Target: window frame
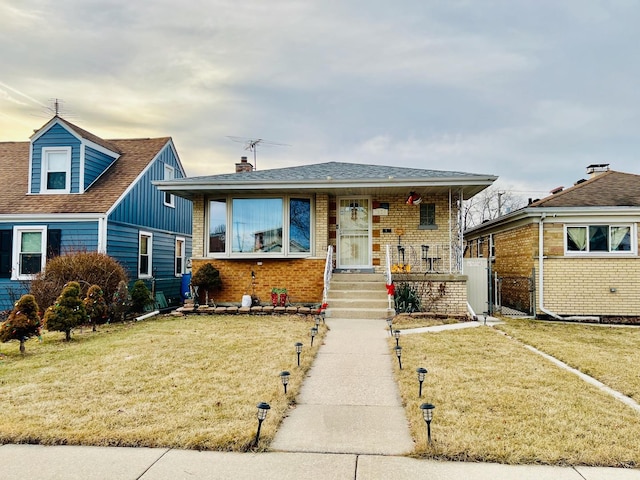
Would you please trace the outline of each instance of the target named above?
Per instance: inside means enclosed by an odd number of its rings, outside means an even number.
[[[174,268],[174,272],[176,277],[182,277],[185,272],[186,250],[186,241],[184,237],[175,237],[175,247]],[[181,260],[181,267],[182,268],[178,269],[178,261]],[[180,244],[181,248],[178,248]]]
[[[419,204],[419,211],[418,230],[433,230],[438,229],[437,220],[437,208],[435,202],[423,202]],[[433,209],[433,223],[422,223],[423,214],[423,209],[427,210],[426,209],[430,207]],[[428,212],[426,212],[424,216],[425,216],[428,221]]]
[[[206,227],[205,256],[209,258],[224,258],[235,259],[258,258],[306,258],[314,255],[315,245],[315,200],[313,195],[288,193],[280,195],[268,195],[262,196],[240,195],[211,196],[206,198]],[[282,203],[282,251],[276,252],[253,251],[245,253],[241,252],[233,252],[232,236],[233,232],[233,201],[238,199],[260,200],[275,199],[281,199]],[[300,199],[309,200],[309,251],[303,252],[292,251],[290,234],[291,230],[290,203],[292,199]],[[210,252],[210,206],[213,201],[224,202],[226,213],[225,235],[224,240],[225,248],[224,252]]]
[[[163,180],[173,180],[175,177],[175,168],[170,165],[165,163],[163,167]],[[175,197],[172,193],[166,192],[162,192],[163,196],[163,205],[171,208],[175,208]]]
[[[45,194],[67,194],[71,192],[71,173],[72,147],[43,147],[41,155],[41,180],[40,193]],[[65,189],[48,189],[48,174],[56,172],[65,172]],[[49,167],[49,155],[53,153],[62,153],[66,154],[65,166],[65,170],[51,170]]]
[[[27,226],[15,226],[13,230],[13,240],[12,265],[11,280],[32,280],[40,272],[45,268],[47,257],[47,225],[29,225]],[[21,273],[22,239],[22,235],[25,233],[41,233],[40,258],[40,271],[33,273]]]
[[[143,231],[139,231],[138,252],[137,273],[139,279],[143,279],[152,278],[153,274],[153,235],[151,232]],[[147,268],[146,272],[141,272],[143,254],[141,250],[143,237],[148,238],[147,245],[147,253],[145,254],[147,257]]]
[[[602,256],[637,256],[637,227],[635,223],[614,223],[594,222],[592,223],[577,223],[575,224],[567,223],[563,225],[564,256],[582,257],[587,256],[593,257]],[[608,227],[608,251],[599,250],[591,251],[589,239],[588,235],[590,227]],[[630,249],[617,251],[612,249],[611,234],[612,227],[624,227],[629,228],[630,244]],[[587,235],[587,242],[584,250],[569,250],[568,228],[585,228]]]

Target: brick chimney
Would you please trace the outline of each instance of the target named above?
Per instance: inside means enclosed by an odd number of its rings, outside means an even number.
[[[246,156],[242,156],[241,159],[240,163],[236,163],[235,166],[236,167],[235,171],[236,173],[245,172],[249,172],[253,171],[253,165],[249,163],[248,164],[247,158]]]
[[[609,164],[592,164],[588,166],[587,165],[587,169],[586,173],[590,176],[588,177],[592,178],[602,173],[609,171]]]

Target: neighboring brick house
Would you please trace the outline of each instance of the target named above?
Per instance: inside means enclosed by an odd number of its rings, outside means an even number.
[[[502,305],[534,313],[538,316],[555,318],[577,316],[596,317],[604,321],[620,321],[633,322],[640,318],[640,258],[638,254],[638,225],[640,221],[640,175],[618,172],[609,169],[607,165],[590,165],[587,171],[592,177],[587,180],[580,180],[572,187],[566,189],[558,188],[548,197],[532,202],[528,206],[465,231],[465,255],[471,257],[483,256],[491,258],[493,270],[501,280],[501,295]]]
[[[194,209],[193,242],[193,273],[205,262],[211,263],[220,271],[223,283],[222,291],[215,295],[218,302],[239,302],[244,294],[255,294],[265,302],[269,297],[272,286],[286,288],[292,302],[314,304],[322,301],[328,247],[332,246],[335,253],[332,269],[349,272],[374,272],[384,274],[387,269],[387,245],[392,255],[392,264],[411,265],[413,271],[429,272],[443,280],[447,273],[461,280],[462,240],[458,204],[494,183],[496,176],[410,168],[332,162],[278,169],[255,171],[243,156],[234,173],[156,182],[159,189],[192,200]]]

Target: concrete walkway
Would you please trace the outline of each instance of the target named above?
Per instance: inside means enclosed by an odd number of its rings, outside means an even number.
[[[441,462],[398,456],[412,451],[413,445],[392,372],[392,358],[387,346],[388,330],[384,321],[327,319],[330,329],[297,399],[298,405],[283,423],[271,445],[272,453],[202,452],[170,449],[21,445],[0,445],[0,480],[139,480],[224,479],[297,480],[303,479],[332,480],[411,479],[456,480],[463,478],[477,480],[640,480],[640,469],[625,469],[586,467],[517,466],[484,463]],[[479,326],[480,322],[470,322],[465,328]]]
[[[410,453],[414,447],[398,388],[393,376],[391,353],[388,347],[388,333],[385,320],[366,320],[329,318],[327,322],[329,330],[296,400],[297,405],[289,417],[285,418],[271,445],[271,450],[297,452],[346,453],[396,455]]]

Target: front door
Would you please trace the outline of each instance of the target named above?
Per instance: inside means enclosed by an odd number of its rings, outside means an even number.
[[[337,259],[336,266],[340,269],[350,269],[371,268],[371,229],[370,200],[366,197],[345,197],[338,200],[339,207],[337,233]]]

